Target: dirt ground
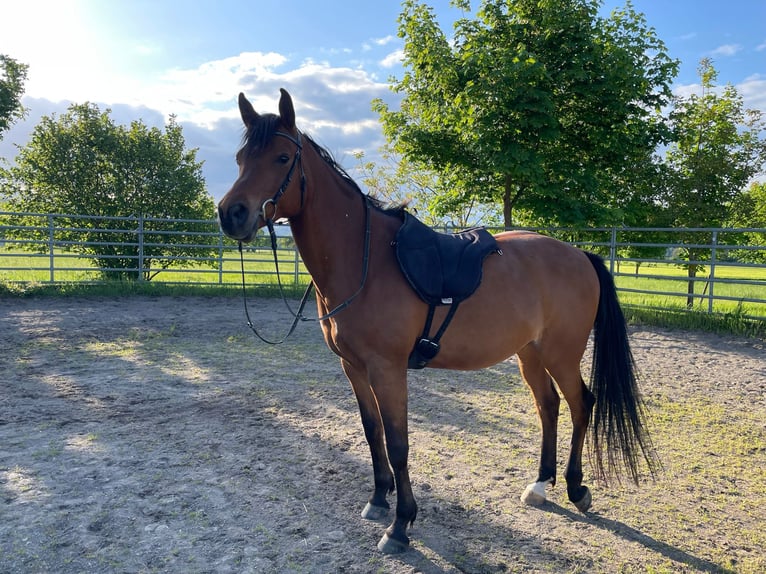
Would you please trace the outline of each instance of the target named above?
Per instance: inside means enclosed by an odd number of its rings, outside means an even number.
[[[593,511],[583,516],[567,501],[565,488],[558,485],[542,508],[524,507],[518,496],[536,474],[539,431],[533,404],[512,360],[475,374],[428,370],[410,375],[411,476],[420,511],[411,533],[413,547],[403,556],[384,556],[374,548],[386,525],[359,517],[371,489],[371,466],[353,396],[335,357],[325,348],[317,325],[302,325],[286,345],[271,348],[254,339],[245,328],[241,300],[224,298],[127,297],[123,298],[0,298],[0,572],[102,573],[107,572],[325,573],[348,572],[766,572],[766,430],[766,356],[762,342],[726,336],[632,327],[631,336],[664,473],[639,487],[626,484],[595,484],[585,471],[593,494]],[[279,335],[289,322],[278,300],[253,300],[251,314],[265,333]],[[565,457],[569,428],[566,410],[561,410],[560,461]]]

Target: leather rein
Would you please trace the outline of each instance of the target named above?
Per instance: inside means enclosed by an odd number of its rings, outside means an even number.
[[[248,326],[255,335],[263,342],[272,345],[282,344],[295,330],[299,322],[319,322],[329,319],[348,307],[364,288],[368,276],[370,244],[371,235],[370,230],[370,208],[371,204],[367,196],[363,196],[365,207],[365,231],[361,281],[357,290],[347,299],[327,313],[319,317],[304,317],[303,312],[311,291],[315,286],[313,280],[308,285],[300,301],[297,312],[293,311],[286,297],[279,270],[277,246],[277,237],[274,227],[274,216],[276,215],[277,203],[290,185],[296,165],[300,167],[301,181],[301,209],[303,208],[306,182],[301,156],[303,148],[300,131],[295,137],[284,132],[276,131],[275,135],[287,138],[297,146],[297,150],[287,174],[283,182],[273,197],[264,201],[258,216],[263,219],[268,229],[274,261],[280,294],[285,306],[293,317],[293,321],[288,331],[281,339],[274,341],[267,339],[258,332],[251,319],[248,309],[244,266],[243,245],[241,240],[238,245],[240,256],[244,307]],[[272,216],[267,215],[268,207],[272,207]]]

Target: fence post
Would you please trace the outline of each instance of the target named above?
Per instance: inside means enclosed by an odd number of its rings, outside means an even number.
[[[299,264],[300,260],[297,245],[293,244],[294,258],[294,285],[297,287],[299,284]]]
[[[49,270],[50,272],[49,279],[52,284],[54,281],[54,265],[55,261],[54,250],[54,218],[53,214],[49,214],[48,217],[49,239],[48,241],[49,255]]]
[[[218,272],[219,278],[219,285],[223,285],[223,233],[219,226],[218,234],[219,240],[219,247],[218,266],[219,274]]]
[[[617,236],[617,228],[612,226],[611,230],[610,245],[610,273],[613,275],[615,271],[616,250]]]
[[[708,313],[713,314],[714,291],[715,279],[715,273],[717,253],[716,250],[718,238],[718,231],[714,230],[712,233],[711,250],[711,254],[710,271],[708,279],[709,288],[708,291]]]
[[[144,259],[144,217],[142,213],[139,217],[138,238],[138,281],[143,281]]]

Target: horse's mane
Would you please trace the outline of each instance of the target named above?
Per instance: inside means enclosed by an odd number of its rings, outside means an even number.
[[[337,173],[348,186],[361,195],[366,197],[375,208],[390,215],[402,218],[405,208],[405,204],[389,205],[377,198],[364,193],[359,186],[343,167],[339,165],[331,153],[325,148],[319,145],[315,140],[305,133],[301,132],[302,137],[310,143],[312,147],[323,160],[329,166]],[[274,114],[261,114],[256,122],[251,123],[245,131],[240,149],[245,151],[248,155],[267,146],[276,133],[280,118]]]

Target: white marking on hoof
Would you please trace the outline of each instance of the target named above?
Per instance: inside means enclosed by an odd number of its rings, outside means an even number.
[[[546,502],[547,498],[546,489],[548,485],[552,484],[553,480],[549,479],[541,482],[536,482],[528,485],[524,492],[520,497],[522,502],[528,505],[535,506],[539,506]]]

